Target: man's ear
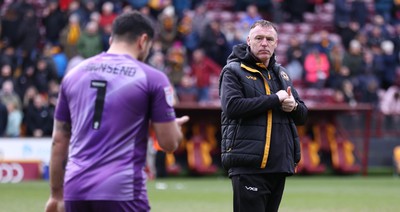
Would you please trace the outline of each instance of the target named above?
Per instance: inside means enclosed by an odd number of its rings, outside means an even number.
[[[109,42],[109,44],[110,46],[113,40],[113,37],[111,35],[108,42]]]
[[[139,37],[138,44],[139,49],[142,50],[146,48],[146,45],[149,39],[148,35],[144,33],[145,34],[143,34]]]

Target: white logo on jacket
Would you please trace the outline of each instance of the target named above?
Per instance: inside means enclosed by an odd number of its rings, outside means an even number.
[[[258,188],[257,187],[245,186],[246,190],[257,192],[258,190]]]
[[[285,79],[287,81],[289,81],[289,76],[283,71],[281,71],[280,74],[284,80]]]

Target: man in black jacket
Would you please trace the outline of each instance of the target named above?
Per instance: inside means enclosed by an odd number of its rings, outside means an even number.
[[[270,22],[265,20],[259,20],[252,25],[247,40],[247,44],[241,44],[234,46],[232,53],[228,58],[227,65],[223,68],[220,78],[220,92],[222,111],[222,164],[228,171],[233,187],[234,211],[250,211],[254,212],[269,211],[278,211],[284,189],[286,177],[295,173],[295,168],[300,159],[300,148],[296,125],[304,124],[306,120],[308,109],[300,98],[284,68],[276,62],[274,52],[277,46],[278,38],[276,27]]]
[[[6,106],[0,101],[0,136],[1,138],[4,134],[7,126],[8,118],[8,111]]]

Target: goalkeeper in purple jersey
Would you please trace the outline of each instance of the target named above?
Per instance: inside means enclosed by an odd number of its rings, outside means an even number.
[[[88,212],[93,211],[111,212],[122,211],[150,211],[146,187],[146,176],[144,171],[149,124],[153,127],[160,145],[165,151],[175,151],[183,137],[179,127],[189,120],[187,116],[176,118],[173,106],[173,91],[168,79],[165,74],[143,63],[147,56],[151,47],[154,31],[150,21],[138,12],[128,12],[117,17],[113,24],[112,34],[108,51],[87,59],[71,70],[63,79],[55,114],[53,137],[50,165],[50,180],[51,194],[46,206],[46,211]]]

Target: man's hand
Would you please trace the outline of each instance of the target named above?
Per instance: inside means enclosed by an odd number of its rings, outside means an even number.
[[[184,124],[188,121],[189,121],[189,116],[185,116],[187,115],[180,117],[175,119],[175,120],[178,125],[178,126],[182,126]]]
[[[278,97],[280,102],[282,103],[285,99],[289,97],[288,93],[286,92],[288,91],[282,90],[278,91],[276,94]]]
[[[297,103],[294,98],[292,94],[291,93],[291,89],[290,85],[287,89],[288,98],[284,99],[282,103],[282,110],[286,112],[292,112],[297,105]]]
[[[64,203],[63,199],[56,198],[50,197],[47,202],[45,208],[45,212],[65,212]]]

